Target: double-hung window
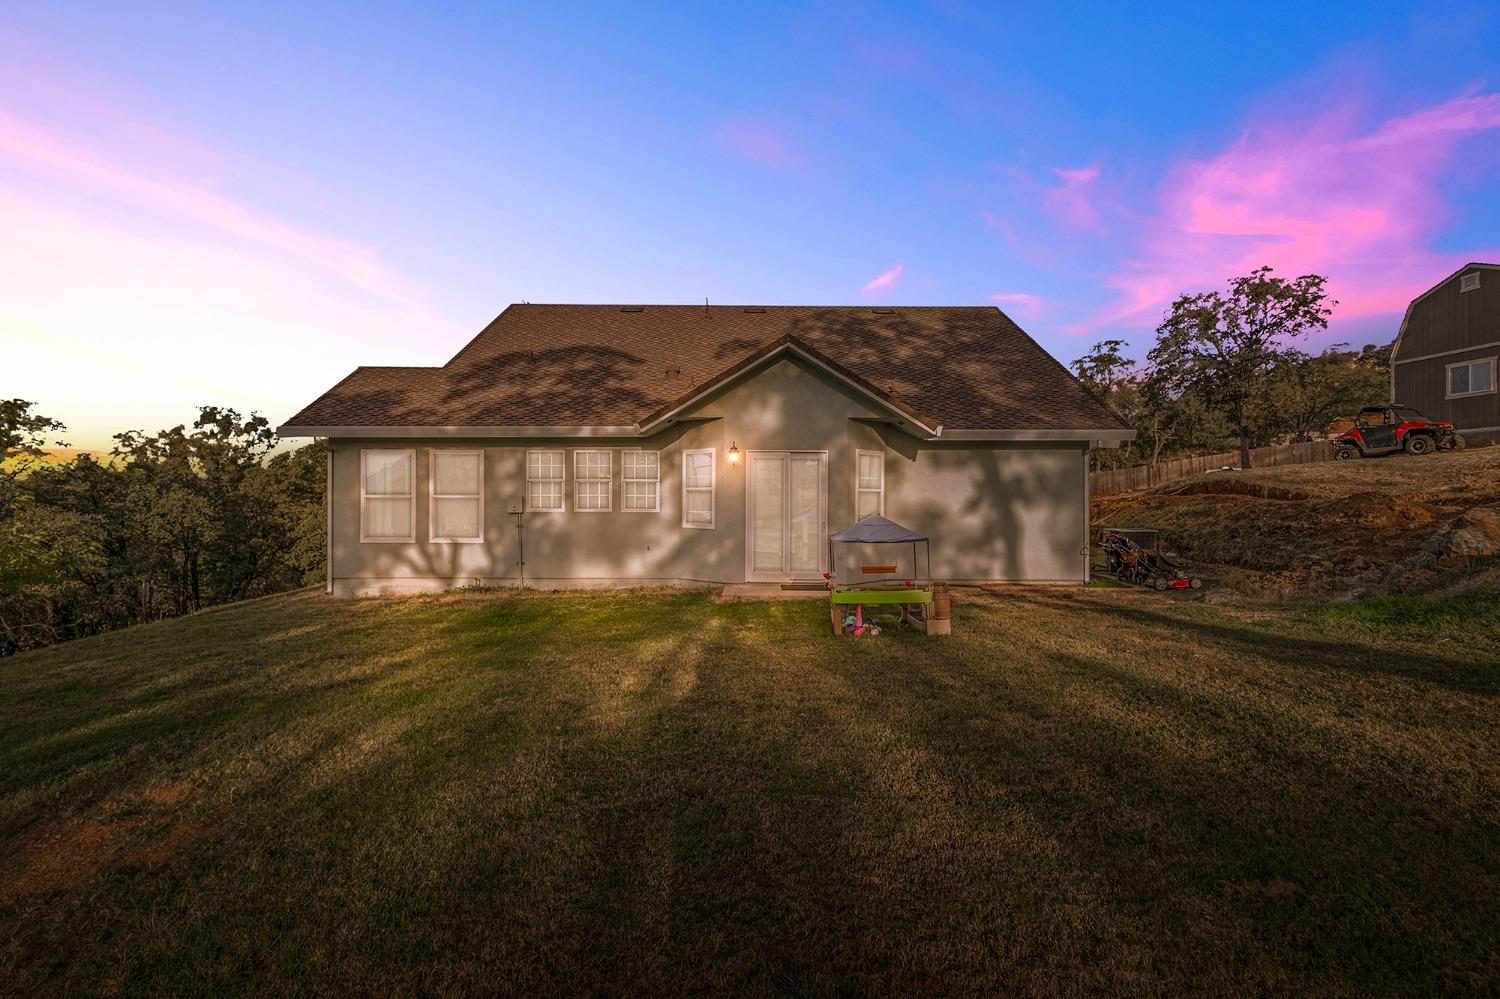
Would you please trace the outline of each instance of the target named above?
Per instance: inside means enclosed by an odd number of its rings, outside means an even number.
[[[654,451],[627,450],[622,453],[622,509],[627,512],[654,512],[659,510],[659,453]]]
[[[415,540],[415,503],[414,499],[415,455],[414,450],[362,450],[361,455],[361,542],[410,542]]]
[[[429,541],[440,543],[478,542],[483,541],[483,450],[432,450],[430,454]]]
[[[540,512],[559,512],[564,510],[564,481],[565,455],[562,450],[528,450],[527,458],[526,510]]]
[[[682,526],[690,528],[714,528],[716,452],[714,448],[683,451],[683,513]]]
[[[1447,397],[1449,398],[1492,393],[1496,391],[1495,371],[1496,365],[1496,357],[1490,357],[1447,365]]]
[[[575,512],[606,512],[611,510],[612,452],[607,450],[581,450],[574,451]]]
[[[881,452],[857,450],[856,457],[856,520],[872,515],[884,515],[884,456]]]

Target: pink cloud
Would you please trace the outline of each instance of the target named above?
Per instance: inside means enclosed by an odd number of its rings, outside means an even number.
[[[109,435],[125,427],[173,426],[206,400],[284,418],[347,371],[352,350],[386,363],[428,363],[433,340],[459,341],[471,332],[435,312],[428,293],[387,263],[377,247],[308,222],[333,210],[312,184],[283,167],[256,162],[243,151],[174,126],[134,100],[118,82],[94,79],[0,29],[0,263],[0,321],[12,370],[26,372],[27,394],[69,425],[70,439],[80,446],[109,448]]]
[[[187,144],[169,141],[161,148],[140,142],[142,135],[128,136],[129,141],[111,142],[92,135],[70,134],[0,108],[0,163],[23,169],[49,181],[66,183],[73,191],[106,198],[125,207],[201,224],[337,273],[363,291],[413,306],[415,292],[381,263],[375,250],[353,241],[329,236],[286,222],[220,194],[203,185],[162,170],[161,164],[175,161],[168,151],[181,151]]]
[[[783,127],[769,120],[750,118],[739,118],[722,121],[715,127],[713,137],[715,146],[722,151],[769,169],[781,171],[798,169],[805,164],[805,158],[799,146]]]
[[[1047,188],[1043,195],[1042,209],[1055,220],[1070,227],[1097,231],[1102,229],[1099,213],[1093,202],[1093,187],[1100,174],[1100,168],[1096,165],[1074,169],[1053,168],[1052,173],[1062,181],[1062,185]]]
[[[1045,302],[1040,296],[1031,293],[1015,292],[995,293],[988,296],[990,300],[1012,309],[1029,318],[1033,318],[1042,314],[1045,309]]]
[[[1340,302],[1334,320],[1401,312],[1409,300],[1467,260],[1495,255],[1495,245],[1452,253],[1436,253],[1429,247],[1448,214],[1440,189],[1463,139],[1500,127],[1500,93],[1463,97],[1387,121],[1362,133],[1342,117],[1331,117],[1300,127],[1263,127],[1245,132],[1232,146],[1210,159],[1186,161],[1169,172],[1134,258],[1106,281],[1117,293],[1116,301],[1079,326],[1080,332],[1116,322],[1152,326],[1176,293],[1222,286],[1225,280],[1266,263],[1287,276],[1316,271],[1330,276],[1329,291]]]
[[[899,281],[904,271],[904,264],[898,264],[867,282],[862,289],[862,294],[866,296],[874,296],[885,292],[893,288]]]

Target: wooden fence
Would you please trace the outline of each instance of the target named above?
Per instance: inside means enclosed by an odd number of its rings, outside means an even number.
[[[1166,460],[1153,465],[1143,465],[1092,472],[1090,478],[1091,494],[1096,496],[1113,494],[1148,488],[1229,466],[1238,469],[1240,460],[1238,451]],[[1309,442],[1251,449],[1252,463],[1256,468],[1324,461],[1332,458],[1332,449],[1328,441]]]

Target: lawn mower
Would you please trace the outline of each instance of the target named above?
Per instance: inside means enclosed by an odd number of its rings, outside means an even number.
[[[1100,550],[1104,553],[1108,573],[1124,581],[1161,590],[1190,588],[1198,590],[1201,586],[1201,580],[1184,572],[1167,554],[1160,551],[1159,531],[1148,529],[1129,529],[1101,528]]]

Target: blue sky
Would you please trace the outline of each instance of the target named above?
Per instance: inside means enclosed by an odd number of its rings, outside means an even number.
[[[182,422],[198,404],[221,403],[283,419],[357,364],[439,364],[509,301],[1000,304],[1064,362],[1104,336],[1122,336],[1141,355],[1168,300],[1260,264],[1328,274],[1341,305],[1326,341],[1389,341],[1404,302],[1467,260],[1500,258],[1500,23],[1486,4],[1264,5],[1227,15],[1201,4],[1134,13],[1120,6],[866,5],[450,5],[438,11],[382,5],[21,4],[0,11],[0,329],[8,358],[0,394],[28,397],[70,425],[74,444],[99,447],[117,430]]]

